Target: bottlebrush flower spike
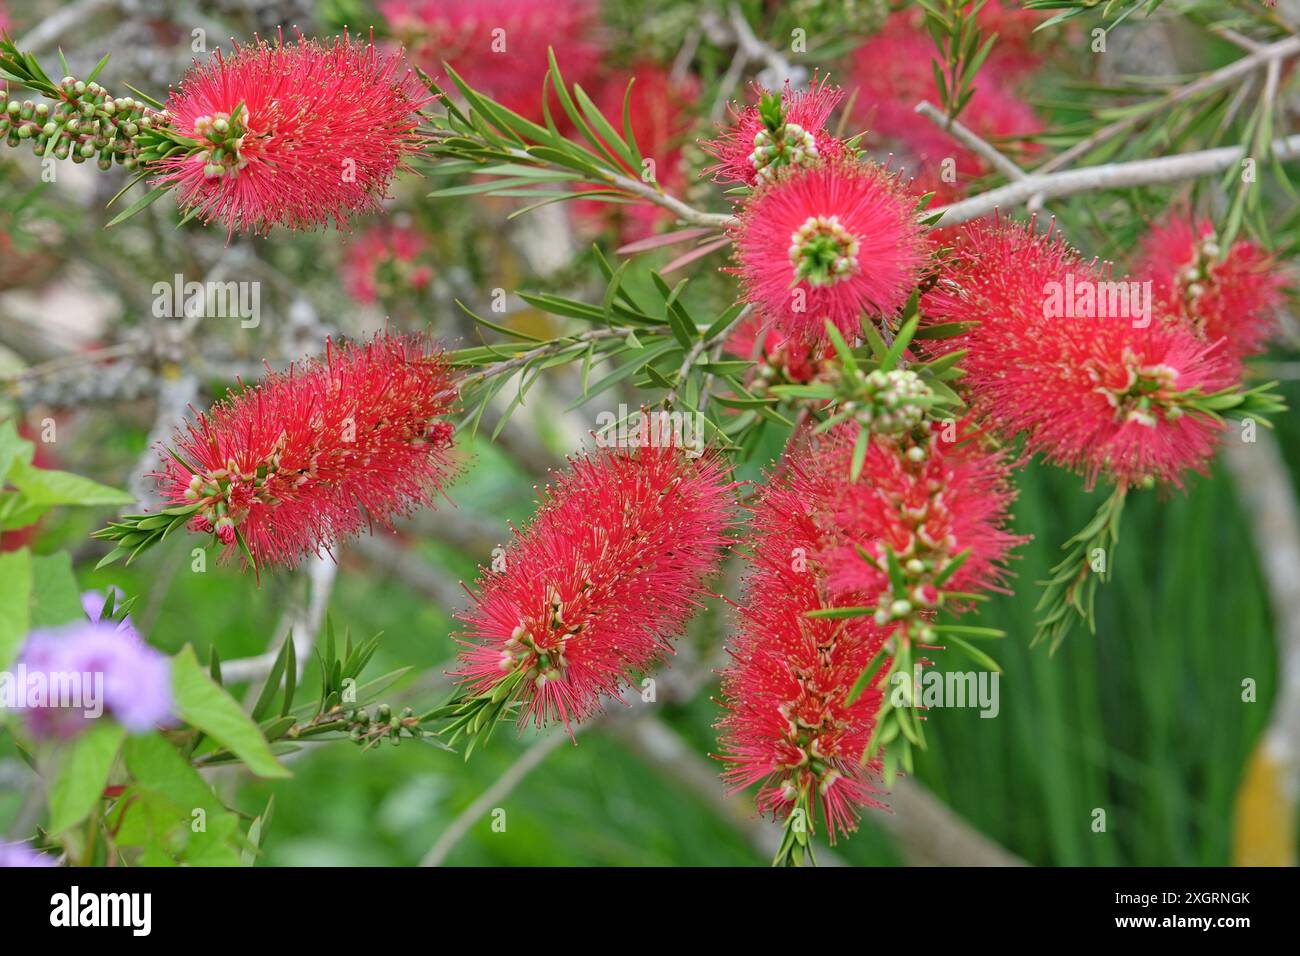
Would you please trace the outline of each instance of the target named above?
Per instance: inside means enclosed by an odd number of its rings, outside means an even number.
[[[1010,476],[1011,464],[1006,454],[991,447],[969,418],[958,421],[928,422],[903,436],[871,435],[859,479],[850,480],[857,427],[848,423],[836,427],[817,447],[818,467],[828,488],[821,494],[827,515],[820,555],[827,569],[827,587],[834,598],[878,607],[876,623],[884,628],[901,621],[924,631],[926,618],[945,604],[944,592],[969,593],[1002,589],[1006,562],[1013,548],[1027,540],[1008,531],[1015,492]],[[892,577],[888,569],[890,553],[899,564]],[[928,643],[936,640],[933,632],[916,635]]]
[[[732,231],[736,262],[746,298],[765,319],[787,334],[821,335],[828,319],[849,337],[858,336],[862,312],[890,315],[903,305],[915,285],[925,258],[925,247],[911,204],[895,177],[874,164],[832,160],[812,167],[787,166],[770,182],[759,187],[740,212]]]
[[[750,568],[736,633],[728,647],[731,662],[722,675],[722,697],[726,713],[719,723],[721,759],[727,766],[723,776],[736,791],[759,783],[758,809],[788,823],[775,863],[799,863],[813,856],[807,837],[814,829],[819,806],[830,842],[855,829],[860,809],[880,805],[875,798],[880,762],[861,760],[872,738],[883,699],[882,688],[870,685],[854,698],[855,683],[883,648],[888,632],[862,616],[844,619],[808,618],[806,612],[834,606],[827,587],[827,570],[821,559],[825,494],[833,484],[815,458],[797,459],[787,454],[785,476],[769,484],[753,506]],[[798,811],[802,829],[789,825]]]
[[[1242,360],[1260,353],[1275,327],[1277,306],[1281,303],[1282,280],[1270,256],[1252,242],[1239,240],[1225,251],[1221,249],[1211,221],[1194,222],[1187,216],[1174,216],[1163,224],[1152,228],[1143,241],[1135,274],[1153,280],[1153,297],[1161,311],[1191,327],[1204,341],[1217,345],[1231,381],[1237,378]]]
[[[441,418],[452,410],[457,392],[446,359],[421,336],[384,333],[361,345],[328,345],[323,361],[311,360],[266,378],[219,403],[176,436],[157,478],[167,508],[160,514],[127,517],[96,534],[119,544],[104,562],[135,553],[186,521],[195,532],[215,535],[228,558],[239,549],[254,568],[273,563],[291,566],[305,553],[327,550],[334,541],[356,534],[372,522],[387,524],[392,517],[430,503],[456,470],[448,453],[453,427]]]
[[[1203,471],[1213,453],[1221,423],[1194,410],[1189,391],[1214,392],[1224,380],[1223,359],[1185,327],[1153,317],[1097,315],[1108,273],[1082,260],[1062,242],[1018,224],[976,224],[960,233],[940,285],[923,300],[923,313],[936,322],[972,322],[969,331],[930,346],[935,351],[966,348],[964,382],[979,409],[1008,437],[1024,432],[1029,452],[1040,452],[1052,463],[1083,472],[1090,488],[1101,474],[1124,486],[1156,480],[1181,484],[1185,470]]]
[[[345,34],[326,44],[299,36],[295,43],[256,41],[250,46],[236,46],[228,59],[219,49],[207,63],[193,67],[167,102],[172,132],[197,141],[197,147],[172,153],[156,162],[155,184],[174,187],[181,207],[204,221],[221,220],[231,231],[264,233],[276,225],[308,230],[332,221],[342,228],[351,215],[376,210],[394,174],[419,147],[418,110],[431,98],[404,64],[402,53],[381,54],[372,42],[360,43]]]
[[[841,89],[823,80],[816,80],[806,89],[793,92],[788,81],[779,99],[755,84],[754,89],[759,102],[739,109],[736,104],[729,104],[730,122],[713,140],[702,143],[704,150],[718,159],[718,163],[708,169],[718,182],[736,182],[750,185],[770,179],[782,165],[807,163],[820,159],[834,159],[844,154],[844,145],[824,128],[831,114],[845,96]]]
[[[681,633],[704,592],[704,580],[718,568],[729,523],[732,485],[722,461],[710,452],[694,459],[681,446],[668,443],[604,449],[572,461],[570,470],[544,491],[538,512],[505,553],[505,571],[484,573],[474,607],[465,613],[460,668],[464,694],[438,715],[454,718],[444,732],[488,735],[498,718],[518,705],[520,724],[530,720],[539,726],[559,721],[568,726],[600,711],[605,697],[617,698],[625,683],[671,653],[671,639]]]

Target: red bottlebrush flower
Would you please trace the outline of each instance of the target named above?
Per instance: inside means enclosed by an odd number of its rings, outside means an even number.
[[[730,480],[720,460],[710,453],[694,459],[682,447],[671,445],[604,449],[571,462],[571,468],[544,492],[537,514],[506,551],[504,572],[485,574],[474,607],[463,614],[465,628],[459,676],[471,696],[493,691],[508,680],[515,685],[508,693],[521,703],[520,723],[578,722],[601,710],[603,696],[617,697],[627,681],[671,653],[670,639],[681,633],[704,592],[704,580],[718,568],[730,517]]]
[[[779,166],[772,161],[777,147],[755,103],[741,108],[732,103],[729,107],[730,122],[716,138],[701,144],[705,150],[720,161],[708,170],[718,182],[737,182],[752,186],[761,179],[769,178]],[[788,162],[792,160],[791,151],[797,151],[795,163],[838,158],[844,153],[843,144],[826,130],[825,126],[831,114],[844,97],[843,90],[815,79],[808,89],[792,91],[788,80],[782,94],[781,101],[787,132],[783,159]],[[755,84],[756,99],[767,92]],[[766,145],[768,153],[761,152]]]
[[[890,315],[904,303],[914,287],[925,256],[924,242],[910,202],[893,176],[873,164],[838,161],[809,167],[785,167],[771,182],[758,188],[743,208],[732,231],[737,267],[747,298],[765,318],[786,334],[820,333],[828,319],[849,336],[857,335],[862,311]]]
[[[173,130],[204,144],[197,151],[177,153],[157,163],[155,183],[176,188],[180,206],[205,221],[222,220],[230,231],[266,232],[275,224],[305,230],[333,222],[342,228],[352,214],[376,210],[391,180],[407,155],[419,150],[417,111],[430,99],[399,54],[381,55],[372,43],[360,44],[345,34],[328,45],[300,37],[293,43],[257,41],[227,58],[218,50],[212,59],[188,72],[167,102]]]
[[[246,545],[254,568],[267,563],[293,564],[303,553],[327,550],[334,541],[357,533],[374,520],[386,525],[391,517],[429,503],[455,470],[448,454],[452,427],[438,418],[451,411],[456,394],[447,361],[420,336],[385,333],[361,345],[328,346],[323,361],[312,360],[275,374],[219,403],[174,438],[175,454],[168,454],[158,478],[163,496],[170,506],[199,506],[194,519],[195,530],[212,531],[224,545],[227,558],[237,549],[236,531]]]
[[[593,39],[599,16],[593,0],[381,0],[377,7],[400,40],[405,43],[415,59],[431,73],[440,74],[446,61],[465,81],[515,112],[537,122],[542,122],[541,95],[543,79],[549,68],[548,47],[553,47],[566,81],[587,84],[600,64],[601,49]]]
[[[936,193],[936,201],[946,202],[960,197],[967,182],[990,171],[984,160],[958,143],[914,109],[919,101],[940,102],[931,64],[936,50],[931,38],[908,10],[892,14],[884,28],[856,50],[850,67],[851,85],[860,91],[855,106],[874,137],[902,147],[896,153],[904,167],[913,174],[918,191]],[[1044,125],[1031,108],[1016,95],[1011,73],[987,62],[978,74],[974,92],[958,119],[983,138],[993,140],[1032,136],[1042,131]],[[949,169],[942,165],[947,159],[954,161]]]
[[[933,351],[966,348],[964,383],[980,409],[1007,436],[1025,432],[1029,452],[1041,452],[1050,462],[1083,472],[1090,487],[1101,474],[1126,485],[1153,479],[1180,484],[1184,469],[1203,471],[1214,450],[1220,425],[1202,415],[1185,413],[1178,393],[1195,388],[1212,392],[1224,381],[1223,360],[1186,328],[1151,316],[1113,315],[1101,307],[1111,276],[1081,259],[1066,244],[1017,224],[973,224],[960,233],[942,283],[923,301],[923,312],[933,321],[974,323],[967,333],[933,344]]]
[[[878,806],[873,783],[880,766],[860,762],[874,731],[884,692],[869,686],[850,704],[848,696],[861,674],[879,653],[889,633],[864,616],[840,620],[806,618],[806,611],[834,606],[826,586],[826,570],[819,560],[825,529],[821,522],[827,474],[810,457],[808,466],[787,457],[786,476],[769,484],[753,506],[754,537],[743,606],[739,610],[737,632],[728,646],[731,662],[721,677],[725,715],[719,723],[721,760],[728,764],[723,776],[736,791],[761,782],[757,803],[760,810],[782,820],[798,807],[809,813],[809,826],[819,804],[831,844],[839,835],[854,831],[860,808]]]
[[[353,299],[363,304],[373,304],[382,297],[396,293],[420,291],[428,287],[433,275],[432,267],[421,261],[427,255],[428,243],[418,231],[408,226],[380,224],[370,228],[346,248],[343,275],[344,286]]]
[[[1182,321],[1208,343],[1217,345],[1231,379],[1237,378],[1242,360],[1261,352],[1276,325],[1276,309],[1281,301],[1282,280],[1270,255],[1245,239],[1236,242],[1225,252],[1220,248],[1211,221],[1192,222],[1188,217],[1175,217],[1149,231],[1141,247],[1135,273],[1154,282],[1153,295],[1161,312]]]
[[[656,64],[648,63],[604,79],[593,97],[597,106],[615,128],[621,131],[624,104],[629,80],[633,79],[629,115],[636,144],[643,158],[653,161],[654,182],[669,194],[680,195],[689,184],[681,147],[692,122],[691,109],[699,94],[699,82],[693,77],[673,78],[671,72]],[[672,218],[672,214],[658,206],[647,203],[628,205],[579,200],[574,206],[578,215],[590,220],[615,220],[622,241],[629,242],[651,236],[658,224]],[[640,179],[645,171],[631,168],[628,174]]]
[[[937,592],[931,580],[964,552],[966,556],[944,584],[944,590],[967,593],[1001,589],[1010,550],[1027,540],[1007,530],[1015,491],[1010,476],[1011,464],[1005,454],[988,446],[969,418],[957,422],[928,424],[929,432],[922,440],[910,434],[901,439],[879,434],[871,436],[859,479],[849,480],[856,426],[841,426],[817,447],[818,465],[830,484],[825,503],[829,518],[821,557],[828,569],[828,588],[838,600],[886,607],[901,599],[920,609],[934,610]],[[898,558],[909,593],[895,595],[886,570],[886,548]],[[859,546],[875,556],[874,566],[860,555]],[[889,621],[883,616],[876,621],[883,626]]]

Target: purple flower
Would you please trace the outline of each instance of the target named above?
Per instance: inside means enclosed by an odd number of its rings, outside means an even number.
[[[85,729],[89,720],[107,713],[131,732],[146,732],[169,720],[172,710],[170,659],[145,643],[128,619],[121,622],[93,620],[29,632],[20,657],[13,704],[26,709],[30,730],[39,736],[71,737]],[[94,603],[103,604],[97,595],[88,595],[82,601],[90,612]]]
[[[52,856],[35,851],[25,844],[21,843],[0,844],[0,868],[35,867],[52,867],[57,866],[57,860]]]

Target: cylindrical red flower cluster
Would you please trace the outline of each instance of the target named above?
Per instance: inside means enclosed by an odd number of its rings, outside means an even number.
[[[877,614],[881,624],[938,609],[944,591],[967,593],[1001,589],[1005,562],[1013,548],[1027,540],[1008,531],[1010,506],[1016,497],[1007,454],[992,447],[970,419],[922,425],[923,438],[910,434],[900,440],[875,433],[869,442],[859,480],[849,481],[855,433],[853,426],[839,426],[818,448],[819,467],[827,473],[826,526],[822,547],[831,593],[837,598],[880,607],[887,614]],[[887,571],[886,551],[892,552],[899,564],[905,593],[895,593]],[[963,555],[960,565],[949,573],[949,564]],[[935,587],[934,579],[947,574],[942,588]],[[859,549],[871,554],[874,564],[865,559]],[[912,606],[905,612],[899,602]]]
[[[172,506],[199,506],[190,526],[197,531],[214,534],[232,555],[242,537],[255,567],[268,563],[293,564],[303,553],[320,551],[376,521],[386,524],[393,516],[430,503],[455,471],[449,453],[453,427],[441,418],[451,410],[457,394],[452,375],[443,355],[420,335],[383,334],[361,345],[328,346],[323,361],[312,360],[267,378],[217,404],[176,436],[157,477],[164,497]]]
[[[902,163],[918,192],[934,192],[936,205],[962,197],[970,183],[990,170],[986,160],[953,140],[945,131],[915,112],[917,103],[926,100],[937,106],[941,100],[932,65],[935,46],[924,25],[924,12],[911,6],[891,14],[882,28],[854,51],[849,64],[850,88],[856,88],[855,116],[874,139],[885,139]],[[983,138],[995,141],[1032,137],[1044,130],[1042,121],[1017,90],[1026,73],[1037,67],[1042,59],[1028,49],[1028,40],[1039,14],[1016,7],[1009,9],[996,0],[981,7],[975,16],[986,37],[996,33],[997,39],[959,116],[960,122]],[[1026,151],[1036,146],[1025,142]]]
[[[1132,484],[1152,479],[1180,484],[1185,469],[1203,470],[1212,455],[1221,425],[1206,416],[1185,412],[1182,391],[1219,388],[1224,379],[1222,359],[1186,326],[1151,316],[1101,314],[1108,283],[1125,281],[1082,259],[1064,243],[1022,224],[974,224],[957,235],[940,284],[923,301],[923,312],[932,322],[971,322],[970,330],[929,346],[934,351],[965,349],[963,382],[979,409],[1007,438],[1023,432],[1029,452],[1041,452],[1050,462],[1083,472],[1091,486],[1101,474],[1119,483]],[[1093,303],[1080,298],[1075,308],[1075,290],[1088,290]]]
[[[787,474],[770,482],[753,505],[750,572],[729,653],[732,660],[722,675],[722,696],[727,712],[719,723],[721,758],[727,765],[723,776],[737,791],[761,782],[756,801],[760,811],[785,820],[798,806],[811,816],[820,805],[830,840],[855,829],[861,807],[879,806],[873,781],[879,765],[860,762],[872,736],[883,697],[882,688],[868,687],[850,704],[849,696],[860,675],[880,651],[888,634],[867,616],[839,620],[808,618],[805,612],[832,606],[821,551],[824,533],[821,504],[828,476],[812,459],[787,457]]]
[[[1242,361],[1260,352],[1276,326],[1276,309],[1281,301],[1282,279],[1269,255],[1254,243],[1241,239],[1223,251],[1210,221],[1195,222],[1188,216],[1176,216],[1159,226],[1153,227],[1143,241],[1135,273],[1139,278],[1153,280],[1154,296],[1161,313],[1193,329],[1200,338],[1215,347],[1228,380],[1222,384],[1232,384],[1239,375]]]
[[[902,306],[916,284],[926,253],[911,201],[896,178],[871,162],[832,161],[806,166],[784,166],[746,202],[733,229],[737,267],[746,298],[763,318],[788,334],[822,335],[828,319],[850,338],[859,336],[862,313],[889,316]]]
[[[705,592],[705,579],[718,569],[731,516],[732,483],[721,460],[710,452],[696,458],[679,445],[668,442],[629,448],[609,447],[572,461],[570,469],[545,490],[535,517],[506,550],[503,570],[484,571],[473,608],[464,614],[462,663],[456,673],[471,696],[490,692],[508,679],[517,684],[521,723],[531,720],[538,724],[581,721],[602,709],[604,697],[617,697],[628,681],[668,655]]]
[[[404,64],[402,53],[381,54],[372,43],[354,42],[346,33],[329,44],[299,37],[294,43],[256,41],[226,57],[218,50],[206,64],[193,67],[170,97],[167,108],[172,130],[197,141],[200,148],[176,153],[158,162],[156,183],[176,188],[179,206],[205,221],[220,220],[232,231],[263,233],[276,225],[307,230],[330,222],[343,226],[354,213],[377,210],[391,180],[407,156],[419,149],[418,110],[431,98]]]
[[[883,687],[870,686],[850,704],[851,689],[903,620],[931,619],[949,592],[997,588],[1009,550],[1023,540],[1005,530],[1013,492],[1004,455],[990,449],[963,423],[954,423],[948,436],[937,423],[926,441],[873,435],[858,481],[849,477],[857,426],[847,423],[810,442],[797,441],[787,454],[785,474],[772,482],[755,504],[751,573],[722,689],[728,713],[720,722],[725,776],[739,788],[764,780],[758,806],[783,818],[800,803],[821,804],[831,838],[854,828],[858,808],[873,805],[872,766],[861,764],[883,700]],[[840,619],[807,618],[806,612],[830,607],[880,607],[878,614]],[[905,591],[896,594],[885,571],[887,549],[897,559]],[[873,557],[874,565],[860,556],[859,547]],[[965,553],[960,565],[951,571],[948,565]]]

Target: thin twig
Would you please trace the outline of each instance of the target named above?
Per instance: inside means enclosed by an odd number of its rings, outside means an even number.
[[[929,119],[958,142],[987,162],[991,166],[1009,179],[1014,180],[1025,179],[1027,174],[1016,164],[985,140],[957,120],[949,118],[946,114],[927,101],[922,101],[914,108],[917,112]]]
[[[704,351],[714,342],[723,342],[729,333],[752,312],[752,305],[747,304],[733,319],[711,339],[706,339],[702,336],[687,352],[679,369],[676,383],[664,398],[663,403],[670,406],[675,404],[682,386],[691,369]]]
[[[293,642],[298,672],[301,676],[323,624],[330,597],[337,574],[337,563],[327,552],[307,558],[302,568],[308,583],[307,601],[292,614],[286,639]],[[235,659],[221,663],[222,682],[232,684],[258,680],[269,674],[283,642],[278,642],[270,651],[254,657]]]
[[[552,355],[577,345],[614,338],[627,336],[629,330],[616,328],[601,328],[551,341],[506,360],[481,368],[462,377],[459,384],[464,389],[496,376],[514,371],[534,360]]]
[[[570,739],[564,732],[551,732],[527,748],[509,768],[456,817],[421,860],[420,867],[440,867],[446,858],[465,836],[476,821],[490,812],[508,797],[521,782],[551,754]]]

